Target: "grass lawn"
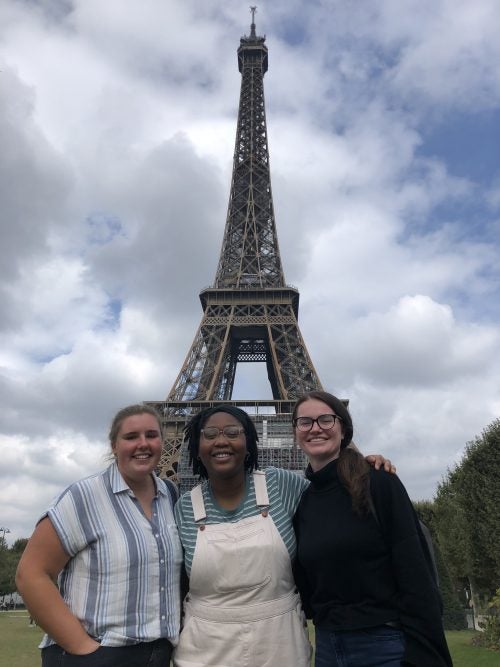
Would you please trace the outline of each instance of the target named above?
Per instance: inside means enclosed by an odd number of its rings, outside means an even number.
[[[40,667],[40,653],[37,647],[43,634],[39,627],[29,625],[29,616],[24,610],[13,612],[0,612],[0,667]],[[455,631],[446,633],[454,663],[454,667],[500,667],[500,654],[486,649],[470,646],[470,639],[476,634],[472,631]]]
[[[40,667],[40,652],[37,647],[43,635],[41,629],[36,626],[30,626],[28,613],[24,611],[12,611],[0,612],[0,667]]]
[[[471,630],[465,630],[463,631],[447,631],[446,635],[450,651],[453,661],[455,667],[499,667],[500,663],[500,653],[471,645],[471,640],[477,633]]]

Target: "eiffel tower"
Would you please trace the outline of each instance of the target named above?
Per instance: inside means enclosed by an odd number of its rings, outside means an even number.
[[[252,17],[250,35],[242,37],[237,51],[241,85],[231,187],[223,242],[214,284],[200,293],[203,316],[194,340],[166,401],[147,401],[162,414],[165,439],[159,474],[181,483],[181,491],[191,488],[196,481],[190,471],[187,451],[181,457],[184,426],[192,415],[201,409],[222,402],[240,406],[253,416],[259,435],[261,464],[303,470],[306,462],[302,452],[293,445],[291,413],[296,398],[308,391],[322,388],[298,327],[299,291],[285,283],[276,230],[270,175],[263,79],[268,67],[268,52],[264,37],[256,35],[255,7],[251,7]],[[265,362],[273,400],[232,400],[237,364]]]

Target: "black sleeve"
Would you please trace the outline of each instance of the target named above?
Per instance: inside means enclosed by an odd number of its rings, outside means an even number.
[[[292,564],[293,574],[297,589],[301,597],[302,607],[307,619],[312,619],[313,613],[310,604],[310,588],[307,579],[305,570],[298,561],[297,556]],[[298,521],[296,520],[298,509],[294,518],[294,528],[296,536],[298,542],[299,537],[298,532]]]
[[[451,667],[452,663],[443,630],[441,614],[441,598],[432,571],[432,564],[418,518],[405,488],[396,476],[380,471],[370,471],[370,482],[373,502],[382,532],[391,552],[392,566],[398,592],[398,605],[401,625],[405,634],[406,646],[404,665],[411,665],[417,667]]]
[[[189,577],[188,577],[184,562],[183,561],[181,568],[180,586],[181,596],[181,600],[184,600],[189,590]]]

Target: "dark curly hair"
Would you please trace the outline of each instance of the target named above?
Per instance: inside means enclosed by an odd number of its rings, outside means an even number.
[[[222,404],[202,410],[190,419],[184,430],[184,440],[188,443],[190,458],[190,462],[194,475],[199,475],[200,478],[208,479],[208,472],[199,457],[199,447],[201,431],[208,420],[212,415],[222,412],[226,413],[234,417],[243,426],[246,439],[246,445],[247,453],[244,466],[245,470],[250,472],[259,468],[258,461],[258,436],[254,423],[247,413],[241,409],[231,405]]]

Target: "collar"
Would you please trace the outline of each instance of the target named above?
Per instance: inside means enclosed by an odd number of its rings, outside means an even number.
[[[313,471],[310,464],[307,467],[305,474],[314,489],[321,490],[332,486],[336,483],[338,483],[338,474],[337,472],[338,458],[333,460],[317,471]]]
[[[116,461],[113,462],[108,469],[108,474],[111,487],[113,493],[116,494],[127,492],[133,493],[123,478],[118,468]],[[165,496],[167,495],[168,491],[165,484],[157,476],[154,472],[152,474],[157,494]]]

